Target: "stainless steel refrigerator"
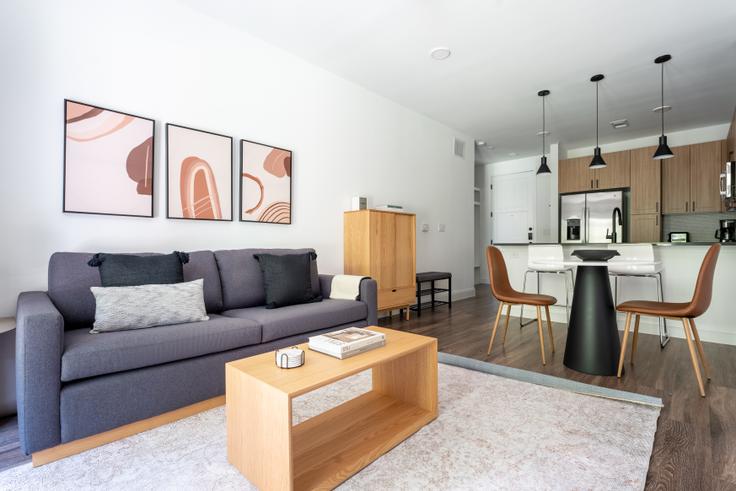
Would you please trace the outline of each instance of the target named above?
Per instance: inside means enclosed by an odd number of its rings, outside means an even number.
[[[615,242],[620,243],[624,241],[626,221],[623,212],[624,195],[622,191],[604,191],[598,192],[564,195],[560,197],[560,239],[562,243],[606,243]]]

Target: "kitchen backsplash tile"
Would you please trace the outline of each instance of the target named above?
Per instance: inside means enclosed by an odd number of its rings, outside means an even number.
[[[669,232],[689,232],[691,242],[716,242],[715,233],[719,226],[719,219],[736,219],[736,213],[732,212],[730,213],[713,213],[695,214],[663,215],[663,240],[667,241],[669,237]]]

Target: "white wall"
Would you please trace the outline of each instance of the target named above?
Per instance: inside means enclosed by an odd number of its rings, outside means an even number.
[[[398,203],[417,213],[417,223],[432,223],[432,232],[417,234],[417,270],[451,270],[457,297],[473,293],[473,168],[472,139],[248,35],[203,16],[173,0],[124,2],[12,0],[3,2],[0,18],[1,54],[3,69],[0,133],[2,151],[0,189],[2,244],[0,259],[0,315],[12,315],[18,291],[46,288],[47,260],[53,251],[158,251],[254,247],[315,247],[321,272],[342,272],[342,215],[354,194],[369,196],[369,204]],[[293,149],[293,226],[246,223],[210,223],[166,220],[163,128],[167,121]],[[62,214],[63,98],[75,99],[156,119],[155,219]],[[470,150],[464,160],[452,155],[452,138],[462,137]],[[446,223],[446,233],[437,233],[437,223]]]
[[[669,146],[680,146],[707,142],[725,139],[728,133],[730,123],[715,125],[674,132],[666,132]],[[658,145],[658,139],[660,135],[658,134],[646,137],[624,140],[600,145],[602,152],[612,152],[646,147],[649,146]],[[565,159],[593,155],[593,146],[563,150],[560,154],[560,158]]]

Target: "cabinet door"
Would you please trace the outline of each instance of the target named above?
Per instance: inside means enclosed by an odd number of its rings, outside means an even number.
[[[674,157],[667,159],[661,160],[662,184],[662,209],[664,214],[687,213],[690,209],[690,149],[687,145],[680,147],[671,147]]]
[[[602,155],[607,165],[605,168],[596,170],[594,187],[598,190],[621,188],[625,188],[630,186],[630,150],[617,152],[607,153]]]
[[[661,241],[661,218],[658,213],[650,214],[632,215],[630,221],[630,226],[629,241],[632,243],[652,243]]]
[[[415,215],[397,214],[395,216],[396,227],[395,252],[395,267],[396,281],[395,286],[399,288],[406,287],[410,287],[414,288],[416,279],[415,244]],[[412,289],[412,298],[415,292]]]
[[[723,165],[721,154],[721,141],[716,141],[690,145],[690,181],[691,189],[690,193],[691,203],[690,211],[698,213],[705,212],[719,212],[721,208],[720,185],[719,180]]]
[[[559,161],[558,190],[559,193],[565,193],[582,192],[590,190],[594,184],[595,172],[588,169],[588,165],[590,161],[589,157],[568,159]]]
[[[653,146],[631,150],[631,214],[652,214],[661,212],[660,206],[661,188],[661,161],[652,158],[657,147]]]
[[[395,252],[396,246],[396,215],[393,213],[388,213],[371,211],[371,240],[370,254],[371,256],[371,275],[377,282],[378,290],[389,289],[395,288],[396,282]]]

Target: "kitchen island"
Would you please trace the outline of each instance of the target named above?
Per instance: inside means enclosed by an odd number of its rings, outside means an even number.
[[[736,243],[724,243],[717,264],[710,309],[698,321],[698,328],[704,341],[736,345],[736,322],[733,316],[733,290],[732,277],[736,272]],[[662,243],[653,243],[656,260],[662,261],[664,300],[672,302],[683,302],[691,299],[701,262],[711,243]],[[528,244],[493,244],[501,250],[506,261],[510,279],[514,289],[521,290],[524,273],[527,268]],[[619,303],[633,299],[657,300],[655,280],[648,278],[626,278],[619,278]],[[551,309],[553,321],[564,323],[566,319],[564,303],[565,293],[563,279],[554,275],[540,275],[541,292],[555,296],[559,303]],[[572,258],[571,253],[577,249],[606,249],[610,244],[562,244],[566,260]],[[657,320],[649,317],[641,317],[640,332],[658,335]],[[680,323],[668,322],[669,332],[671,336],[685,338]],[[536,291],[536,275],[529,275],[527,291]],[[618,314],[618,327],[623,330],[624,314]],[[519,315],[519,306],[511,310],[513,315]],[[487,268],[482,277],[487,282]]]

